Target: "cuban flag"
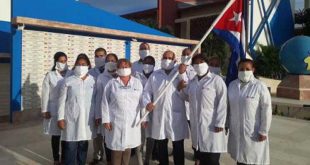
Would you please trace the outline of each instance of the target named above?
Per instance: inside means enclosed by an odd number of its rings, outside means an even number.
[[[231,55],[227,73],[226,82],[227,85],[238,77],[238,70],[237,66],[240,59],[242,59],[246,58],[245,47],[244,40],[245,42],[245,32],[243,14],[243,0],[234,0],[224,13],[217,23],[216,23],[214,28],[213,31],[215,33],[223,39],[230,45],[231,51]]]

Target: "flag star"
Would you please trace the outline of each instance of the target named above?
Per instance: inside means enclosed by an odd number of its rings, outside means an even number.
[[[233,12],[234,16],[228,21],[234,21],[236,26],[237,26],[237,25],[241,20],[242,12],[239,13]]]
[[[310,55],[304,59],[304,61],[307,65],[307,70],[310,71]]]

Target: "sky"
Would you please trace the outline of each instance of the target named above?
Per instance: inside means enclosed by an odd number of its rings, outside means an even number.
[[[76,0],[78,1],[87,3],[95,7],[100,8],[109,12],[119,15],[130,13],[138,11],[141,11],[157,7],[157,0]],[[295,10],[303,9],[304,5],[304,0],[295,0]]]

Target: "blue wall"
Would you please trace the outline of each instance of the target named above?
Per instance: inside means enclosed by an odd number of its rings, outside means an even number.
[[[288,40],[294,36],[294,22],[292,13],[291,9],[290,0],[280,0],[280,3],[270,23],[271,31],[274,43],[275,46],[279,47]]]
[[[94,26],[112,29],[149,34],[173,37],[170,35],[159,31],[137,23],[128,20],[121,17],[83,3],[73,0],[13,0],[13,17],[20,16],[42,19],[54,21],[59,21],[69,23],[81,24],[85,25]]]
[[[11,37],[11,27],[10,22],[0,21],[0,53],[10,53]]]

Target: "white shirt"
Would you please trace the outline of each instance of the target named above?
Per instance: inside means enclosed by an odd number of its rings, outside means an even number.
[[[132,76],[131,77],[126,87],[119,77],[115,79],[110,80],[104,89],[104,93],[102,99],[101,107],[102,113],[102,123],[111,123],[112,127],[111,131],[105,129],[105,141],[108,148],[112,150],[123,151],[129,148],[135,148],[141,144],[141,127],[136,125],[140,119],[140,112],[142,108],[140,101],[142,94],[143,90],[143,86],[139,80]]]
[[[185,100],[177,90],[177,86],[180,80],[179,79],[175,79],[172,84],[158,102],[155,107],[153,111],[152,120],[151,118],[152,126],[152,132],[151,137],[158,140],[167,139],[171,139],[172,141],[176,141],[184,139],[189,137],[189,133],[187,121],[186,117],[185,104]],[[143,100],[144,106],[153,101],[157,98],[160,93],[178,70],[177,65],[170,73],[168,76],[163,69],[158,70],[152,73],[147,82],[144,91]]]
[[[74,75],[67,78],[63,84],[60,90],[59,103],[58,120],[65,120],[65,128],[62,132],[61,139],[65,141],[77,141],[90,140],[96,136],[96,132],[94,131],[95,123],[95,92],[96,94],[95,79],[90,75],[84,80]]]
[[[196,149],[202,152],[206,152],[217,153],[227,152],[227,137],[224,130],[226,120],[227,110],[227,91],[226,86],[222,78],[210,72],[199,81],[197,76],[189,82],[188,86],[183,90],[185,94],[188,98],[191,111],[190,112],[191,131],[192,141],[192,146]],[[223,128],[223,131],[216,133],[215,131],[215,127]]]
[[[269,92],[265,84],[253,77],[246,85],[241,88],[241,82],[237,79],[230,83],[228,90],[229,105],[230,105],[229,125],[230,131],[228,144],[228,150],[231,155],[233,159],[239,162],[247,164],[270,164],[269,151],[269,144],[268,133],[270,128],[272,116],[272,110],[271,97]],[[267,140],[260,142],[258,141],[259,134],[267,136]]]
[[[59,90],[64,78],[69,76],[73,73],[69,70],[66,71],[66,75],[63,77],[56,69],[55,71],[51,71],[47,73],[44,79],[42,86],[41,110],[42,113],[46,112],[50,112],[51,118],[49,119],[44,119],[43,122],[43,126],[44,132],[45,134],[54,135],[60,135],[61,132],[57,125],[57,120],[58,112],[57,108],[58,104]]]

